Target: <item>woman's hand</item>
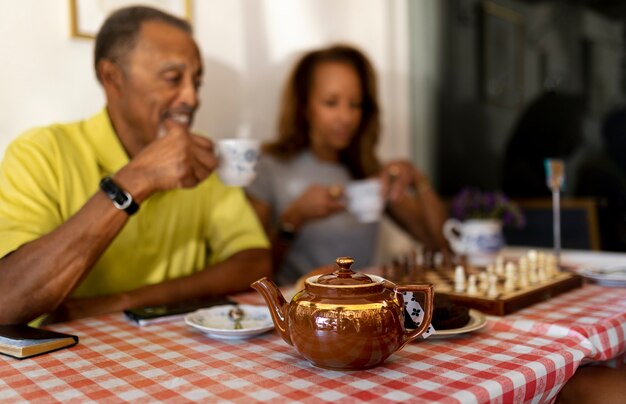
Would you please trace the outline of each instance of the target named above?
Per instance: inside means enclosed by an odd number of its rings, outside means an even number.
[[[343,201],[343,187],[336,185],[330,186],[312,185],[289,206],[282,215],[281,219],[284,223],[288,223],[297,229],[306,223],[310,221],[326,217],[339,211],[345,209],[345,204]]]

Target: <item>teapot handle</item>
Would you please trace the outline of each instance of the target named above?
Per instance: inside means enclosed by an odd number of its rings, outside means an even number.
[[[422,334],[431,324],[433,308],[434,288],[432,284],[425,284],[421,285],[414,285],[396,286],[394,290],[396,294],[400,294],[404,292],[420,292],[425,294],[425,300],[423,309],[424,311],[424,316],[418,328],[409,331],[405,331],[402,343],[398,349],[402,349],[407,343],[412,341]]]

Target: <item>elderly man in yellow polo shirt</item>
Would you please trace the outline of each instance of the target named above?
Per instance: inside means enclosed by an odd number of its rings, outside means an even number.
[[[147,7],[131,7],[114,12],[105,22],[96,38],[95,63],[97,76],[105,91],[107,103],[102,111],[83,121],[34,129],[21,136],[7,148],[0,174],[0,324],[29,322],[43,315],[53,313],[55,318],[70,319],[123,310],[127,308],[175,302],[208,295],[226,294],[243,290],[253,281],[272,272],[267,240],[241,189],[224,186],[214,173],[217,163],[211,140],[190,133],[193,116],[199,104],[198,95],[202,74],[201,58],[189,25],[183,20]]]

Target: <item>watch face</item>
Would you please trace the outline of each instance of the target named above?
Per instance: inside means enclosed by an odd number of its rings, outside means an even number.
[[[132,197],[128,193],[124,191],[109,177],[105,177],[100,183],[100,187],[112,201],[116,208],[122,210],[126,210],[133,202]],[[133,212],[137,210],[134,208]]]
[[[118,192],[116,196],[113,200],[114,205],[119,209],[125,210],[132,202],[132,198],[125,192],[118,188]]]

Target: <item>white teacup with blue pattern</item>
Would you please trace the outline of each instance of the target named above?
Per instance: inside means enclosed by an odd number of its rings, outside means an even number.
[[[247,139],[230,138],[217,140],[217,154],[219,158],[218,175],[224,184],[231,186],[236,186],[241,187],[249,185],[256,176],[256,165],[258,160],[260,147],[260,141],[255,139]]]

